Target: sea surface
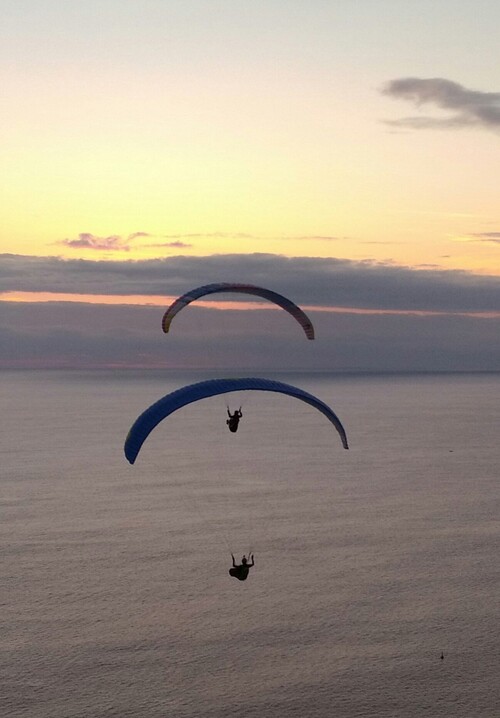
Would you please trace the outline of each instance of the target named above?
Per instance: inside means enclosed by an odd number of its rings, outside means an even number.
[[[424,718],[498,718],[500,714],[500,507],[499,374],[379,375],[278,374],[272,376],[310,391],[333,407],[347,431],[351,450],[345,451],[332,425],[310,406],[281,395],[252,392],[209,399],[182,409],[155,428],[132,467],[123,456],[123,442],[134,419],[156,399],[188,383],[208,378],[208,374],[152,371],[2,371],[1,381],[0,490],[0,715],[4,718]],[[245,583],[228,576],[231,550],[236,557],[253,550],[256,564]],[[226,401],[232,410],[242,405],[243,416],[237,435],[227,432]]]

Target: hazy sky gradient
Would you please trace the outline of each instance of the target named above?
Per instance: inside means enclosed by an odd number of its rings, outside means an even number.
[[[50,0],[3,0],[0,32],[1,94],[0,247],[0,298],[14,299],[10,292],[42,292],[87,295],[174,295],[219,279],[264,284],[307,306],[448,312],[448,320],[428,317],[429,336],[439,337],[443,358],[413,349],[415,318],[374,318],[392,344],[371,345],[365,330],[366,352],[378,368],[387,360],[401,368],[456,363],[500,370],[493,330],[499,319],[453,318],[452,313],[499,312],[500,263],[498,169],[500,165],[500,65],[498,61],[499,5],[488,0],[391,0],[335,2],[328,0],[257,0],[250,4],[234,0],[98,0],[78,3]],[[12,317],[30,315],[27,307],[0,302],[5,323],[1,362],[18,364],[48,360],[38,343],[55,339],[51,311],[58,315],[58,358],[77,363],[98,347],[102,362],[108,361],[92,331],[74,328],[76,306],[39,303],[46,295],[23,295],[40,323],[34,333],[12,325]],[[318,347],[316,362],[365,366],[357,354],[344,357],[337,343],[337,359]],[[135,324],[130,330],[130,361],[136,365],[139,340],[145,339]],[[91,316],[125,316],[126,307],[112,309],[93,305]],[[339,316],[330,316],[325,327],[333,349]],[[234,327],[229,317],[224,325],[212,324],[222,341]],[[342,336],[349,347],[359,334],[345,323]],[[125,348],[117,337],[122,360],[127,363]],[[275,349],[272,364],[277,366],[281,352]],[[245,344],[245,358],[256,353]]]

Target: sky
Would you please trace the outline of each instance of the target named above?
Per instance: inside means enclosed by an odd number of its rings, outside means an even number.
[[[0,0],[1,111],[0,116],[0,367],[169,367],[362,371],[500,371],[500,67],[498,47],[500,5],[489,0],[307,0],[88,0],[84,3],[49,0]],[[196,286],[218,281],[247,282],[282,292],[305,309],[316,326],[316,342],[307,342],[288,316],[270,306],[227,295],[188,306],[166,337],[161,330],[162,312],[174,298]]]

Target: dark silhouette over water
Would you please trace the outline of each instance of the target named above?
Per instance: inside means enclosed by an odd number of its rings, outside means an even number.
[[[241,581],[243,581],[247,579],[249,573],[249,569],[255,565],[253,553],[248,556],[251,560],[251,563],[248,563],[246,556],[242,556],[241,564],[236,564],[235,559],[233,554],[231,554],[232,558],[232,568],[229,569],[230,576],[234,577]]]
[[[233,413],[232,415],[230,411],[228,406],[227,408],[227,412],[229,419],[225,421],[228,426],[230,431],[234,433],[238,430],[239,421],[242,416],[241,405],[240,408]]]

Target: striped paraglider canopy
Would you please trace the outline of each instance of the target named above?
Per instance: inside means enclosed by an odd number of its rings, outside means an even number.
[[[202,297],[216,293],[226,292],[252,295],[258,297],[265,299],[279,306],[293,316],[302,327],[308,339],[312,341],[315,337],[313,324],[304,311],[289,299],[282,295],[268,289],[248,284],[228,283],[214,283],[195,288],[184,294],[173,302],[164,314],[162,322],[163,332],[168,333],[172,320],[183,308],[192,302]]]

